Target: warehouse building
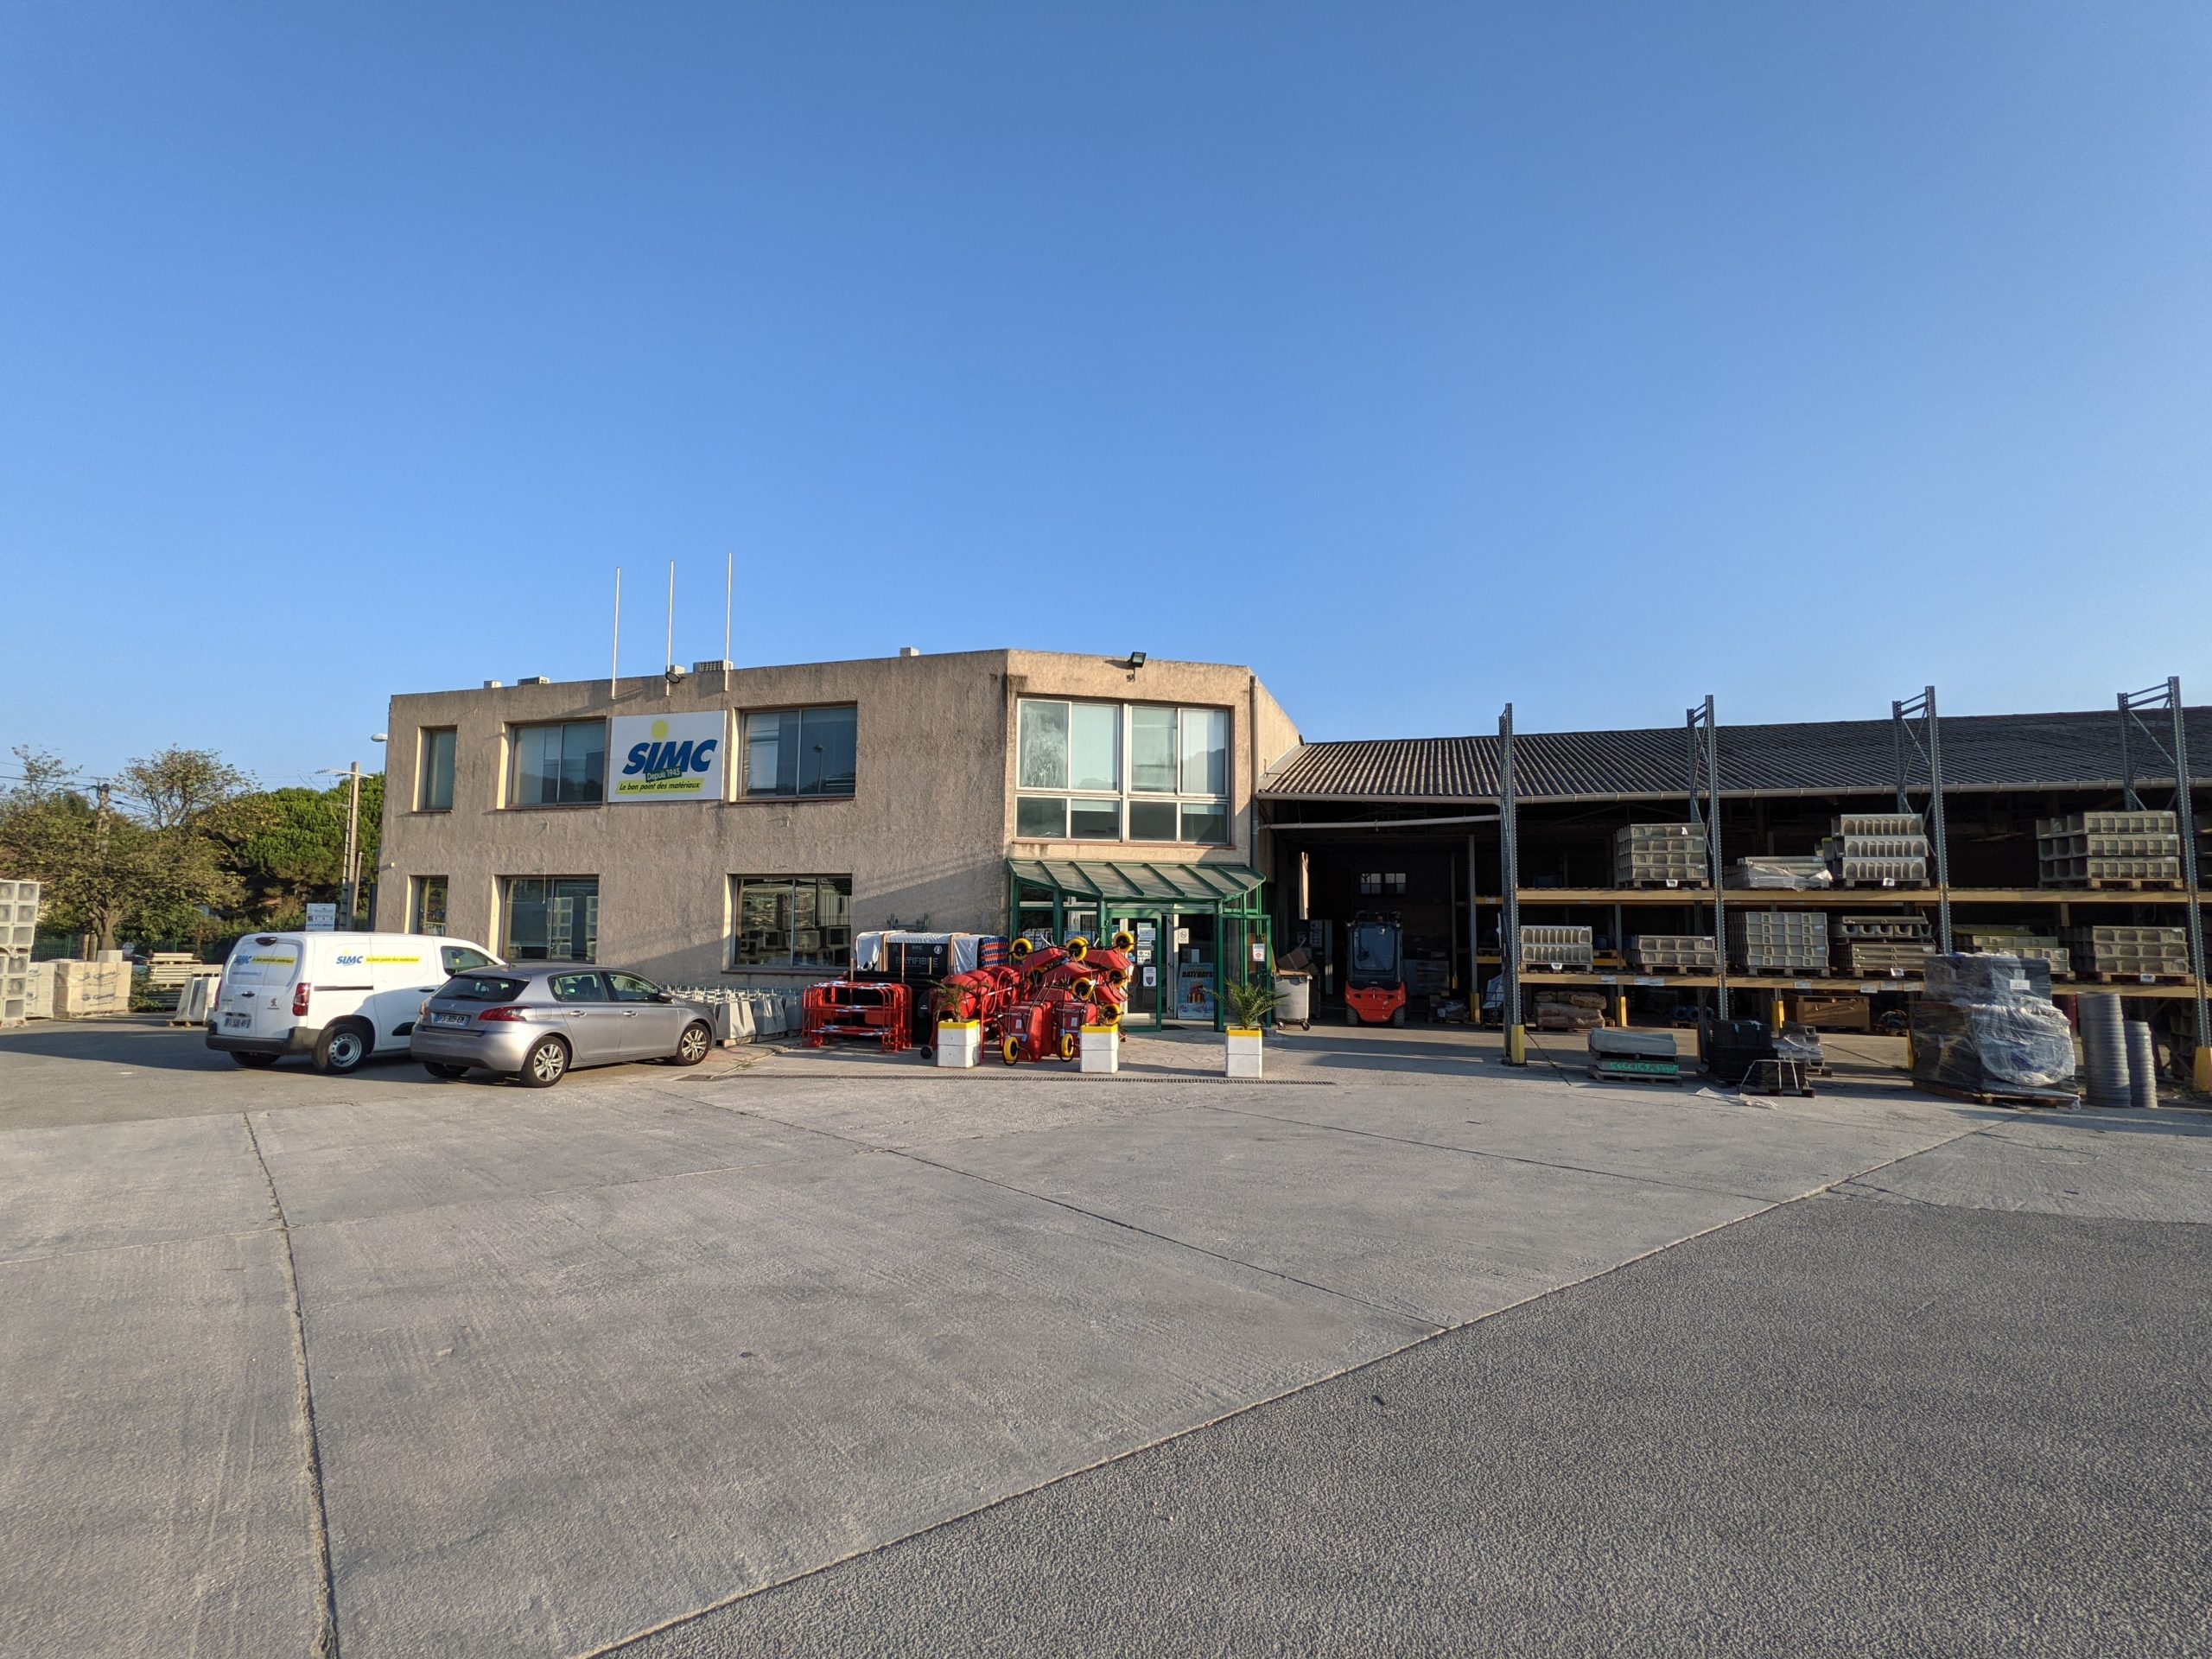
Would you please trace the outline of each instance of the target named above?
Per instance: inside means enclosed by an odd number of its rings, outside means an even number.
[[[539,680],[391,699],[377,925],[471,937],[513,958],[617,962],[671,983],[761,983],[816,979],[848,963],[855,931],[887,927],[988,931],[1129,926],[1149,959],[1133,997],[1133,1017],[1210,1017],[1224,952],[1243,963],[1264,934],[1253,798],[1261,777],[1298,747],[1298,733],[1254,673],[1237,666],[994,650],[743,670],[711,661],[683,674],[559,684]]]
[[[1056,933],[1128,927],[1149,971],[1134,991],[1134,1020],[1214,1020],[1222,976],[1302,946],[1317,958],[1324,1007],[1337,1000],[1332,943],[1362,912],[1401,918],[1415,1016],[1478,1001],[1501,955],[1500,746],[1494,736],[1302,743],[1292,720],[1247,667],[995,650],[745,670],[710,662],[682,674],[558,684],[540,681],[393,698],[377,925],[476,938],[512,957],[614,961],[679,984],[811,980],[848,964],[855,932],[882,927]],[[1694,804],[1683,729],[1523,734],[1516,745],[1521,921],[1591,928],[1593,959],[1583,981],[1626,993],[1630,945],[1639,936],[1712,933],[1711,894],[1615,885],[1614,837],[1630,823],[1713,818],[1726,856],[1811,854],[1840,815],[1896,810],[1901,758],[1910,810],[1928,805],[1926,762],[1891,720],[1719,728],[1718,787]],[[1958,929],[2018,927],[2048,937],[2088,924],[2182,925],[2176,883],[2085,890],[2040,887],[2037,822],[2122,804],[2131,782],[2147,805],[2170,804],[2171,767],[2141,738],[2123,753],[2119,717],[2113,713],[1955,718],[1942,722],[1951,917]],[[1933,890],[1727,895],[1732,905],[1933,915]],[[2212,779],[2212,711],[2189,712],[2190,755],[2200,790]],[[1800,976],[1790,991],[1866,991],[1842,962],[1836,976]],[[1661,1002],[1712,986],[1694,976],[1649,991]],[[2189,988],[2163,978],[2131,994],[2182,998]]]

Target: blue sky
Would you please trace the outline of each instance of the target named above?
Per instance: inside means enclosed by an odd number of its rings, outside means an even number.
[[[1931,679],[1957,712],[2095,706],[2171,672],[2212,702],[2212,9],[2174,6],[254,6],[0,5],[0,558],[5,575],[0,743],[36,742],[99,770],[169,741],[217,747],[275,783],[373,752],[389,692],[606,672],[611,572],[626,568],[625,664],[658,665],[666,561],[678,563],[677,658],[719,655],[723,556],[739,564],[738,659],[773,662],[1008,645],[1250,662],[1314,738],[1487,730],[1510,696],[1527,729],[1670,722],[1708,690],[1728,721],[1872,715]]]

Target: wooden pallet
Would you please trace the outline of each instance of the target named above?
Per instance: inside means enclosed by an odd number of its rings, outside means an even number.
[[[2187,972],[2166,973],[2117,970],[2076,972],[2070,976],[2081,982],[2117,985],[2135,984],[2186,984],[2189,979]]]
[[[1903,882],[1886,882],[1878,880],[1854,880],[1838,879],[1832,883],[1833,888],[1891,891],[1902,893],[1909,893],[1934,894],[1936,890],[1931,884],[1910,885]]]
[[[1708,893],[1712,891],[1709,881],[1702,879],[1694,882],[1686,879],[1671,881],[1662,879],[1616,880],[1614,887],[1620,890],[1656,891],[1678,891],[1687,893]]]
[[[2081,1096],[2057,1091],[1979,1091],[1926,1079],[1914,1078],[1913,1088],[1922,1092],[1981,1105],[2033,1107],[2044,1109],[2073,1109],[2082,1105]]]
[[[2040,883],[2043,887],[2056,890],[2091,891],[2142,891],[2176,892],[2183,890],[2184,883],[2178,879],[2105,877],[2050,879]]]

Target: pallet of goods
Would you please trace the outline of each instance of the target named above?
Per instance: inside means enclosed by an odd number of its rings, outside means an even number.
[[[1593,966],[1593,930],[1588,926],[1567,926],[1524,925],[1520,927],[1520,955],[1522,968],[1590,971]]]
[[[1685,936],[1643,934],[1630,941],[1629,963],[1639,971],[1649,974],[1711,975],[1717,971],[1718,959],[1714,941],[1711,936]]]
[[[1982,927],[1961,931],[1955,936],[1963,950],[1973,953],[2007,955],[2045,962],[2054,980],[2063,980],[2071,976],[2070,954],[2055,936],[2041,935],[2026,927]]]
[[[1727,884],[1731,888],[1754,890],[1815,890],[1831,888],[1835,881],[1825,859],[1818,855],[1764,855],[1742,856],[1728,868]]]
[[[1751,974],[1826,973],[1829,957],[1828,917],[1825,912],[1735,911],[1727,915],[1731,963],[1738,970]]]
[[[1928,963],[1926,985],[1914,1008],[1911,1049],[1915,1082],[1932,1090],[1984,1100],[2063,1105],[2072,1103],[2076,1065],[2073,1029],[2051,1001],[2049,975],[2043,963],[2010,957],[1968,954],[1932,957]]]
[[[1820,1030],[1866,1032],[1871,1029],[1871,1011],[1868,999],[1862,995],[1820,995],[1804,994],[1795,998],[1794,1021]]]
[[[2096,888],[2173,889],[2182,886],[2182,851],[2175,813],[2165,811],[2090,811],[2037,821],[2039,879],[2042,886]]]
[[[1536,994],[1535,1025],[1539,1031],[1585,1031],[1604,1026],[1604,997],[1596,991],[1561,990],[1543,990]]]
[[[131,966],[126,960],[91,962],[58,961],[53,964],[52,1014],[55,1019],[71,1019],[128,1013],[130,1006]]]
[[[1613,885],[1622,887],[1688,887],[1709,885],[1708,843],[1703,825],[1683,823],[1631,824],[1618,830],[1614,839]]]
[[[1847,887],[1919,887],[1927,885],[1929,845],[1920,814],[1847,814],[1834,818],[1833,833],[1823,841],[1821,851],[1838,886]]]
[[[2069,927],[2063,935],[2075,976],[2088,979],[2148,982],[2187,980],[2189,974],[2189,956],[2185,930],[2171,927],[2096,925]]]

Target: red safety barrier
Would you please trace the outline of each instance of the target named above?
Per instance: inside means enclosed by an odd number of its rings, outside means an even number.
[[[909,987],[895,982],[859,982],[836,980],[808,987],[803,994],[803,1039],[808,1047],[823,1047],[833,1038],[878,1040],[885,1052],[902,1052],[911,1046]]]

